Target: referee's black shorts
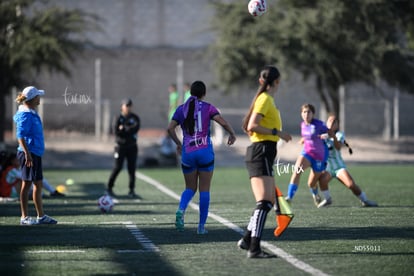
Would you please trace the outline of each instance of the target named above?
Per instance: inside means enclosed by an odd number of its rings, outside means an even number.
[[[274,176],[273,164],[277,154],[277,142],[269,141],[263,141],[261,142],[256,142],[247,147],[245,159],[246,167],[250,177],[269,176]]]

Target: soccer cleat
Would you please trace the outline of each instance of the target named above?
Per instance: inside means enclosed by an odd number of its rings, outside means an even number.
[[[326,207],[332,204],[332,200],[330,197],[329,199],[325,199],[318,204],[317,207],[318,208]]]
[[[247,258],[277,258],[277,256],[272,254],[267,253],[261,250],[259,251],[254,252],[248,251],[247,254]]]
[[[312,195],[313,197],[314,202],[317,207],[321,202],[322,201],[320,195],[318,194],[316,195]]]
[[[55,190],[53,193],[50,193],[51,198],[52,197],[64,197],[65,195],[65,194],[58,192],[60,191]]]
[[[28,216],[24,218],[21,218],[20,221],[20,225],[34,225],[38,224],[37,220],[34,219]]]
[[[37,224],[57,224],[58,222],[57,220],[53,219],[53,218],[46,215],[43,216],[39,218],[38,216],[37,220]]]
[[[184,211],[183,211],[179,209],[179,210],[176,211],[176,218],[175,225],[177,230],[180,231],[184,231]]]
[[[203,227],[205,226],[199,226],[197,230],[197,234],[202,235],[204,235],[208,233],[208,231]]]
[[[365,207],[378,207],[378,204],[376,202],[369,200],[364,200],[366,201],[361,201],[362,206]]]
[[[132,190],[130,191],[129,191],[128,195],[130,198],[141,199],[143,199]]]
[[[290,204],[291,204],[292,200],[291,198],[287,197],[285,197],[285,201]]]
[[[111,190],[113,189],[108,189],[106,193],[110,196],[113,197],[117,197],[116,194]]]
[[[240,249],[247,250],[249,249],[249,245],[242,237],[237,243],[237,245]]]

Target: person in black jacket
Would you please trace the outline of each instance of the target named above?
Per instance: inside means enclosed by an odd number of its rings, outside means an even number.
[[[135,172],[138,153],[137,139],[137,135],[140,128],[140,118],[135,114],[131,112],[132,104],[132,99],[123,99],[121,107],[121,112],[115,119],[113,126],[116,139],[116,143],[114,155],[115,160],[113,169],[108,181],[107,192],[111,197],[116,197],[113,191],[113,189],[116,178],[123,167],[124,159],[127,158],[127,166],[129,177],[129,191],[128,195],[133,198],[137,198],[138,196],[135,192]]]

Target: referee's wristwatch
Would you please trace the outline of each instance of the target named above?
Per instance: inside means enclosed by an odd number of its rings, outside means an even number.
[[[273,128],[272,131],[272,135],[276,136],[278,134],[278,130],[275,128]]]

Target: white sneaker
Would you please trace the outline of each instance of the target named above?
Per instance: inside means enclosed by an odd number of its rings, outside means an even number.
[[[325,199],[318,204],[317,207],[318,208],[326,207],[332,204],[332,200],[330,197],[329,199]]]
[[[322,200],[319,194],[315,195],[311,195],[313,196],[314,203],[317,207],[321,202]]]
[[[378,207],[378,204],[376,202],[369,200],[364,200],[366,201],[361,201],[362,206],[365,207]]]
[[[34,225],[38,224],[37,220],[36,220],[33,218],[28,216],[24,218],[21,218],[20,221],[20,225]]]

